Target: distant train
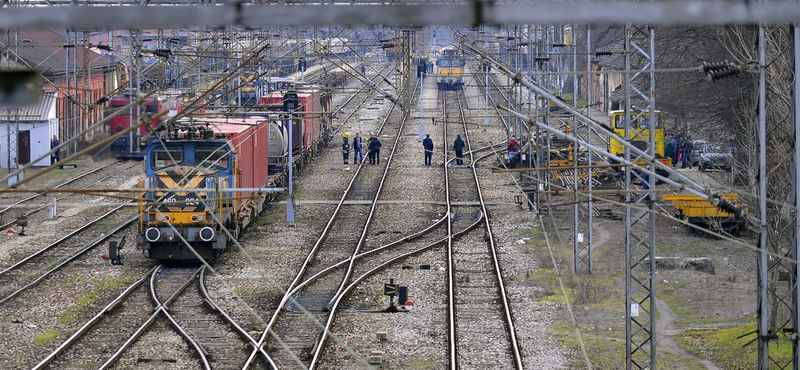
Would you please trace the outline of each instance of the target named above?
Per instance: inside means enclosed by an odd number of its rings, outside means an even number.
[[[446,46],[440,50],[436,65],[437,65],[437,84],[438,90],[459,90],[463,88],[464,80],[464,74],[465,60],[461,51],[454,46]]]
[[[316,88],[309,88],[300,91],[273,93],[261,98],[260,103],[272,109],[239,117],[213,117],[211,113],[204,117],[184,118],[171,125],[166,133],[159,133],[161,140],[151,140],[144,153],[145,177],[138,181],[143,196],[139,203],[140,218],[137,246],[149,258],[174,261],[197,261],[196,253],[204,259],[212,259],[228,248],[230,241],[224,229],[236,237],[262,209],[269,194],[248,192],[246,188],[263,188],[269,185],[270,174],[287,167],[290,147],[294,149],[295,163],[302,163],[316,154],[323,145],[330,128],[330,91]],[[295,108],[290,112],[284,110],[286,97],[296,96]],[[293,128],[291,145],[289,139],[289,126]]]
[[[132,106],[126,111],[118,115],[111,118],[109,122],[109,135],[113,136],[127,129],[133,124],[138,123],[140,115],[154,115],[160,112],[164,109],[160,100],[156,97],[149,97],[144,100],[143,106]],[[143,126],[138,130],[132,132],[121,136],[111,143],[110,148],[114,155],[123,159],[143,159],[143,154],[140,150],[142,146],[146,145],[146,142],[142,142],[144,135],[148,133],[162,122],[157,120],[150,123],[150,127]],[[131,103],[132,96],[118,96],[111,98],[109,103],[112,113]]]

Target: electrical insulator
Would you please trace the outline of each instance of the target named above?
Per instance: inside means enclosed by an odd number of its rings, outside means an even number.
[[[159,57],[166,58],[167,58],[170,56],[171,52],[169,49],[155,49],[154,51],[153,49],[153,54]]]
[[[610,51],[596,51],[595,54],[596,57],[611,56],[612,54],[612,52]]]
[[[706,74],[706,80],[715,82],[718,80],[740,74],[744,71],[744,67],[742,66],[731,65],[723,69],[714,70]]]

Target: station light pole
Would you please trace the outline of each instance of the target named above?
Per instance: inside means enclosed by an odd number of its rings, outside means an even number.
[[[288,91],[283,98],[283,105],[285,111],[289,112],[288,119],[289,142],[288,149],[288,160],[287,164],[289,167],[288,175],[289,181],[289,198],[287,202],[287,222],[291,223],[295,222],[295,207],[293,195],[293,114],[292,116],[293,111],[297,109],[299,101],[299,97],[295,91]]]

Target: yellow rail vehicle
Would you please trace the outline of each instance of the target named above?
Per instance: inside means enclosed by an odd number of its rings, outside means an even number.
[[[734,232],[743,230],[744,224],[741,218],[736,218],[734,214],[725,210],[698,196],[684,191],[677,194],[664,195],[662,200],[670,202],[675,209],[675,216],[685,222],[702,227],[714,230],[723,230],[727,232]],[[725,189],[719,182],[702,172],[686,169],[677,170],[685,177],[705,188],[713,191]],[[737,206],[741,204],[739,194],[728,191],[719,191],[719,197],[723,198],[729,203]],[[746,206],[743,211],[747,212]]]
[[[465,60],[461,51],[454,46],[448,46],[441,49],[437,61],[437,86],[438,90],[459,90],[463,88],[464,80],[464,74]]]
[[[640,150],[644,150],[651,138],[651,133],[649,127],[649,116],[648,112],[631,112],[630,126],[630,135],[626,136],[624,111],[611,111],[610,116],[613,133],[623,138]],[[653,134],[655,154],[656,160],[667,166],[671,166],[671,159],[664,155],[665,131],[665,120],[663,112],[657,111],[655,119],[655,126]],[[611,137],[608,147],[609,153],[620,158],[624,158],[625,148],[621,142]],[[668,172],[661,170],[657,170],[658,175],[668,176]],[[646,165],[645,161],[638,159],[635,163],[642,166]],[[617,162],[612,159],[612,163]]]

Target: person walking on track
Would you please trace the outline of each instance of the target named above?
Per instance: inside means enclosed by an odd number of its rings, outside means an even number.
[[[349,140],[350,134],[346,131],[343,136],[342,146],[343,162],[346,165],[348,165],[350,149]]]
[[[353,137],[353,142],[352,146],[354,150],[354,164],[363,163],[363,159],[362,138],[360,137],[360,133],[356,133],[354,139]]]
[[[434,148],[434,144],[432,139],[430,138],[430,134],[427,134],[425,140],[424,138],[423,143],[425,158],[425,165],[427,166],[431,166],[431,162]]]
[[[456,165],[460,165],[459,166],[463,165],[462,156],[463,158],[463,149],[465,145],[465,144],[460,135],[457,135],[457,137],[454,142],[453,147],[455,152],[456,160]]]

